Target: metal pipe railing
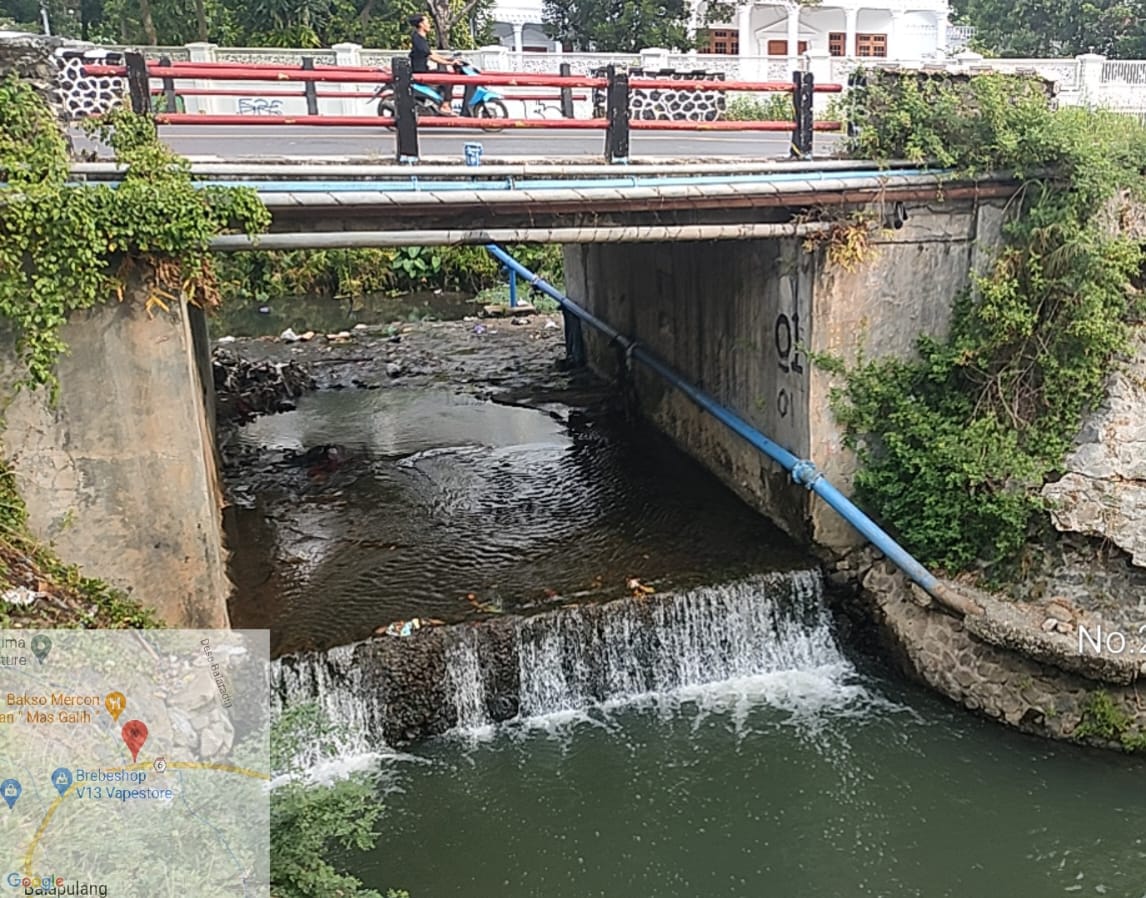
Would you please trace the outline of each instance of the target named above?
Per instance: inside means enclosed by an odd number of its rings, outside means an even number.
[[[280,251],[303,249],[334,249],[442,245],[485,245],[492,241],[500,243],[624,243],[709,240],[736,240],[802,236],[831,230],[832,224],[817,222],[699,225],[633,225],[557,227],[507,227],[503,228],[319,232],[257,235],[235,234],[221,235],[211,239],[210,248],[217,252]]]

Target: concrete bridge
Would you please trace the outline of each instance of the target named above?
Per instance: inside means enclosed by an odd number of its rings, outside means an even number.
[[[504,164],[476,167],[452,165],[417,166],[292,164],[200,163],[192,167],[198,184],[254,187],[273,216],[268,236],[223,235],[211,243],[219,251],[510,242],[570,243],[729,240],[803,236],[830,229],[841,208],[863,210],[890,227],[906,204],[935,202],[941,190],[946,203],[1011,195],[1015,186],[1008,180],[989,177],[954,182],[950,176],[900,164],[888,168],[847,159],[812,162],[688,163],[618,166]],[[75,178],[89,182],[114,181],[119,173],[111,163],[81,163],[72,167]]]
[[[1003,204],[1015,186],[1002,179],[959,181],[905,167],[887,171],[857,160],[791,162],[731,160],[586,165],[582,162],[433,166],[424,157],[418,165],[330,164],[294,159],[257,167],[250,159],[199,161],[192,166],[197,183],[252,183],[271,209],[275,224],[260,245],[272,248],[543,241],[564,244],[566,290],[615,331],[646,348],[762,432],[846,487],[853,466],[828,407],[829,376],[811,365],[809,353],[910,355],[920,334],[942,334],[954,300],[1000,239]],[[134,283],[126,290],[134,300],[78,313],[62,334],[72,352],[59,363],[60,403],[53,407],[41,395],[22,393],[7,407],[5,445],[36,532],[86,571],[129,590],[173,624],[202,627],[225,625],[228,590],[214,439],[213,391],[207,323],[197,309],[177,307],[152,319],[144,308],[145,284]],[[813,496],[674,392],[635,373],[635,396],[646,415],[750,502],[801,540],[843,551],[858,538]],[[569,348],[608,375],[625,363],[610,344],[570,326]],[[842,222],[858,222],[864,257],[854,269],[837,264],[830,249]],[[13,67],[42,85],[56,77],[53,63],[20,46]],[[77,180],[115,180],[119,175],[109,163],[81,163],[72,171]],[[245,237],[223,236],[213,246],[225,252],[255,248]]]
[[[954,300],[1000,236],[1003,203],[1014,186],[1001,180],[957,181],[906,168],[886,172],[864,163],[743,163],[719,176],[703,166],[554,167],[490,166],[396,172],[302,163],[291,171],[252,169],[245,163],[196,163],[201,183],[253,183],[272,210],[275,223],[261,245],[276,248],[541,240],[564,243],[566,291],[617,330],[639,342],[769,436],[846,487],[854,464],[827,406],[831,377],[811,364],[808,353],[909,355],[920,333],[942,334]],[[20,395],[9,409],[6,445],[32,512],[32,526],[87,571],[129,588],[173,623],[203,627],[225,624],[227,585],[213,434],[212,393],[206,323],[194,308],[149,319],[139,303],[126,302],[79,314],[64,333],[73,352],[60,363],[61,404],[50,410],[39,396]],[[634,390],[643,413],[751,503],[801,540],[835,551],[854,545],[858,536],[805,489],[670,389],[636,373]],[[832,262],[825,247],[809,250],[808,239],[829,233],[838,214],[870,217],[870,256],[852,272]],[[585,334],[587,361],[609,376],[625,362],[606,341]],[[114,179],[110,165],[76,165],[75,178]],[[219,237],[219,250],[251,249],[245,237]]]

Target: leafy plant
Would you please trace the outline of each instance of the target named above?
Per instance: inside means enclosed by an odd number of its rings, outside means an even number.
[[[226,295],[263,302],[279,296],[360,296],[373,293],[401,293],[432,289],[473,293],[505,283],[506,278],[499,265],[482,246],[443,246],[434,248],[372,249],[236,253],[217,257],[221,289]],[[537,271],[547,280],[560,284],[563,260],[561,247],[554,245],[520,245],[508,249],[527,266]]]
[[[1130,714],[1116,704],[1108,693],[1100,690],[1090,694],[1084,704],[1079,724],[1074,731],[1074,736],[1079,739],[1094,738],[1109,742],[1118,742],[1128,751],[1137,751],[1146,750],[1146,734],[1134,726]]]
[[[723,118],[730,121],[793,121],[795,114],[792,97],[790,93],[772,93],[761,96],[737,95],[727,101]]]
[[[1142,276],[1143,247],[1100,222],[1100,212],[1122,192],[1146,197],[1146,129],[1128,117],[1079,109],[1052,110],[1041,81],[992,74],[961,80],[871,73],[859,100],[866,115],[851,150],[867,157],[928,159],[963,173],[1013,171],[1021,184],[1009,205],[1004,244],[989,272],[977,278],[955,307],[948,339],[920,339],[918,360],[862,359],[847,372],[846,386],[835,394],[835,407],[863,466],[854,478],[857,495],[924,561],[951,569],[999,565],[1015,557],[1043,504],[1039,489],[1058,471],[1087,410],[1100,399],[1104,382],[1128,340],[1128,319],[1144,309],[1134,282]]]
[[[331,756],[345,734],[325,717],[315,704],[304,704],[286,710],[273,724],[270,741],[272,770],[288,779],[271,792],[271,882],[274,898],[312,898],[326,896],[345,898],[384,898],[376,890],[364,888],[358,878],[339,872],[328,860],[330,849],[367,851],[377,842],[374,828],[383,810],[378,800],[373,777],[362,772],[329,784],[309,782],[302,758],[308,755]],[[389,890],[385,898],[410,898],[405,891]]]
[[[181,295],[205,307],[218,302],[214,271],[207,249],[211,237],[233,227],[252,233],[265,227],[270,217],[253,190],[212,187],[197,190],[190,180],[188,165],[159,142],[152,120],[123,109],[85,125],[110,145],[127,170],[119,187],[67,184],[69,162],[66,144],[48,105],[25,83],[12,76],[0,83],[0,174],[8,181],[0,212],[0,314],[15,331],[17,357],[26,370],[20,384],[58,389],[53,365],[65,348],[59,332],[72,313],[124,295],[126,284],[139,282],[147,289],[147,309],[164,308]]]
[[[402,247],[398,251],[391,264],[399,286],[408,290],[415,290],[426,285],[441,271],[442,259],[436,248],[410,247]]]

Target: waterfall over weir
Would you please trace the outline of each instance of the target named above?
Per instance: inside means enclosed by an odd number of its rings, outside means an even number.
[[[760,574],[741,580],[682,592],[559,609],[531,617],[495,616],[472,624],[422,629],[409,638],[384,637],[330,651],[284,657],[275,663],[272,688],[282,706],[316,700],[332,720],[347,726],[370,744],[398,744],[456,728],[467,729],[516,718],[526,718],[772,674],[851,670],[831,635],[819,570]]]

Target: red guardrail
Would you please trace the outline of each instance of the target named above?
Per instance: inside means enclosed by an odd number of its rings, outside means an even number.
[[[227,80],[306,82],[385,83],[394,80],[381,70],[354,68],[276,69],[273,77],[267,77],[273,69],[250,65],[206,63],[175,66],[148,65],[148,75],[154,78],[213,79],[223,73],[216,66],[225,65]],[[603,88],[609,85],[608,79],[583,76],[483,72],[472,76],[442,73],[421,73],[416,80],[428,84],[456,84],[460,81],[488,86],[559,87],[582,87]],[[793,92],[793,82],[749,82],[709,80],[656,78],[633,78],[628,80],[630,89],[668,89],[770,93]],[[126,76],[126,66],[84,65],[84,73],[95,76]],[[842,92],[842,84],[814,84],[814,92]]]
[[[127,53],[124,66],[90,64],[83,68],[88,75],[127,77],[134,110],[152,112],[150,78],[162,79],[167,108],[173,108],[176,96],[248,96],[255,91],[193,86],[176,88],[175,80],[226,80],[258,83],[301,82],[304,91],[256,89],[264,97],[305,97],[308,109],[306,116],[205,114],[164,112],[154,116],[162,124],[366,126],[396,127],[399,158],[417,157],[417,122],[433,127],[490,130],[517,129],[606,129],[606,159],[628,158],[629,130],[751,132],[793,131],[793,155],[810,156],[813,132],[840,131],[839,122],[813,122],[812,93],[842,91],[842,84],[815,84],[809,73],[794,73],[792,82],[755,82],[653,77],[631,78],[610,68],[607,77],[491,72],[468,75],[441,73],[418,74],[418,81],[427,84],[559,88],[564,116],[559,119],[529,119],[416,116],[408,58],[396,56],[391,70],[317,65],[307,58],[300,69],[289,69],[269,63],[147,63],[140,54]],[[698,121],[630,119],[629,100],[631,90],[676,90],[793,94],[794,121]],[[317,98],[352,99],[375,96],[360,91],[317,91],[317,83],[390,85],[396,117],[319,115]],[[606,118],[573,119],[571,88],[605,90]],[[552,95],[505,96],[503,100],[554,100]]]

